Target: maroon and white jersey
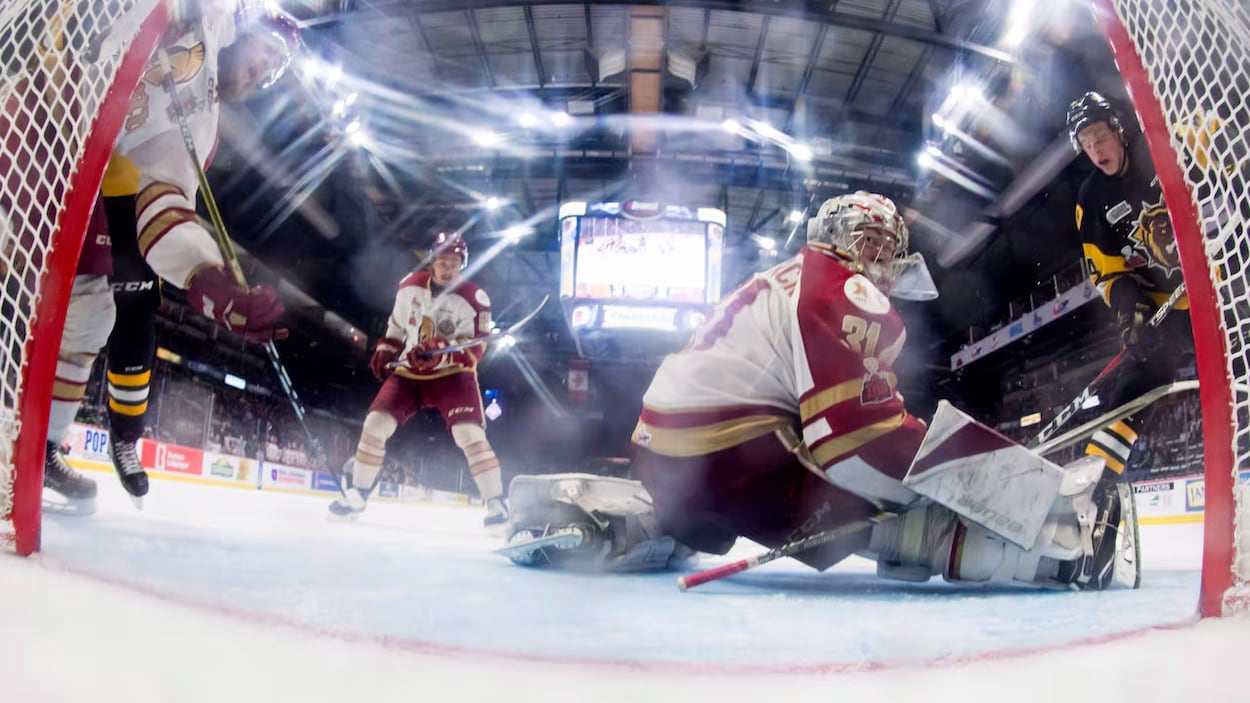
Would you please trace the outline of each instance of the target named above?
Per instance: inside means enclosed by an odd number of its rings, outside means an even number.
[[[455,343],[489,335],[492,328],[490,300],[486,292],[468,280],[458,280],[450,287],[438,293],[431,290],[432,276],[428,270],[412,272],[400,282],[386,334],[387,338],[402,341],[402,348],[397,373],[408,378],[435,378],[462,371],[473,370],[485,352],[485,344],[465,350],[467,354],[446,354],[432,373],[419,375],[413,373],[405,364],[407,354],[417,345],[436,337]]]
[[[76,275],[88,275],[111,276],[113,272],[111,246],[103,198],[97,198],[88,224],[77,267]]]
[[[789,260],[754,276],[723,299],[683,351],[665,358],[643,399],[644,407],[632,440],[658,454],[676,457],[707,455],[797,424],[813,460],[833,483],[864,497],[905,502],[912,497],[899,483],[925,432],[924,425],[907,412],[891,366],[905,345],[905,326],[888,299],[868,278],[853,272],[833,250],[810,244]]]
[[[192,274],[205,265],[224,265],[214,237],[200,223],[195,211],[195,200],[198,187],[196,169],[189,156],[170,95],[164,87],[165,71],[155,55],[132,97],[117,153],[129,160],[140,173],[137,208],[139,249],[155,273],[171,284],[185,289]],[[179,107],[188,124],[201,165],[206,169],[216,146],[220,108],[218,60],[219,51],[235,41],[236,35],[233,12],[223,3],[209,2],[202,14],[180,37],[162,44],[168,54]]]

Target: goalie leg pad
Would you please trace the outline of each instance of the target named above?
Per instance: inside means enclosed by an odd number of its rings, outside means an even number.
[[[576,548],[544,549],[544,559],[535,561],[557,567],[619,571],[633,571],[665,568],[675,553],[683,557],[681,549],[671,537],[661,534],[651,506],[650,496],[640,482],[582,474],[555,474],[538,476],[516,476],[509,486],[510,511],[510,540],[523,531],[537,537],[572,528],[580,529],[585,537]]]

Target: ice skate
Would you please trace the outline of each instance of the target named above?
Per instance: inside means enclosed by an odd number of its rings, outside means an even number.
[[[503,525],[508,521],[509,515],[508,510],[503,498],[500,496],[486,500],[487,515],[482,522],[488,530]]]
[[[110,452],[114,466],[122,485],[138,509],[143,509],[143,497],[149,492],[149,480],[146,472],[140,462],[136,449],[136,443],[123,440],[110,438]]]
[[[43,484],[45,489],[54,492],[57,496],[44,498],[43,503],[45,511],[78,515],[88,515],[95,512],[96,506],[97,485],[94,481],[78,472],[68,465],[56,443],[48,442],[46,447],[44,479]]]
[[[330,504],[328,519],[334,521],[354,521],[358,520],[367,507],[368,492],[357,489],[349,486],[344,490],[342,495]]]
[[[1133,588],[1140,587],[1140,549],[1135,502],[1131,487],[1112,471],[1106,471],[1099,484],[1095,487],[1092,498],[1096,509],[1096,515],[1091,536],[1092,554],[1065,565],[1060,572],[1060,579],[1081,590],[1103,590],[1116,583]]]

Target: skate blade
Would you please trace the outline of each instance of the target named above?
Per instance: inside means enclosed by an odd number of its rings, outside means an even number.
[[[328,522],[345,523],[353,523],[358,521],[363,513],[361,512],[355,512],[344,515],[339,515],[331,512],[327,514],[326,518]]]
[[[144,496],[136,496],[130,495],[129,497],[135,506],[137,510],[142,511],[144,506]]]
[[[45,514],[53,514],[80,517],[84,517],[94,514],[98,508],[95,499],[68,499],[55,494],[51,498],[46,491],[42,499],[42,509]]]

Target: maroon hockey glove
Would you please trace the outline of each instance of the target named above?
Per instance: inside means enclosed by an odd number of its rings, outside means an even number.
[[[378,381],[385,381],[393,371],[389,366],[398,359],[402,349],[402,342],[388,338],[380,338],[370,361],[370,370]]]
[[[263,343],[276,339],[285,339],[288,330],[276,327],[277,321],[285,309],[270,286],[254,286],[250,290],[242,288],[226,270],[220,267],[212,267],[201,270],[193,276],[186,291],[189,303],[202,314],[222,324],[248,342]]]
[[[432,373],[443,361],[443,355],[441,351],[451,344],[446,339],[439,337],[434,337],[414,347],[407,355],[407,364],[412,371],[417,374],[425,374]]]

